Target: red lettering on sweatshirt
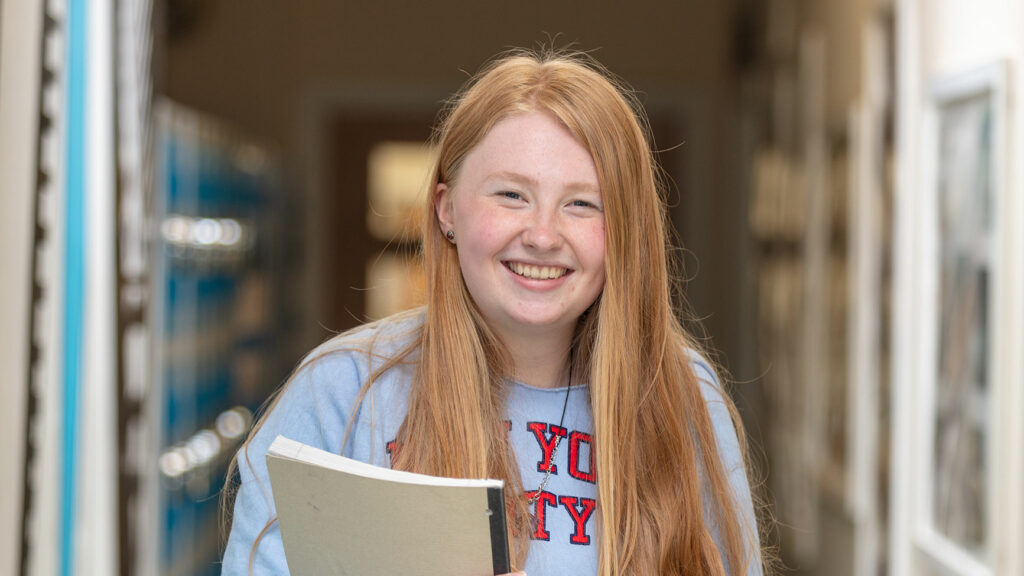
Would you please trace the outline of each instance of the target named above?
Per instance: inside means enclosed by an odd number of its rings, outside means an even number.
[[[544,491],[539,496],[534,504],[533,518],[534,522],[534,531],[530,538],[537,540],[550,541],[550,533],[546,529],[546,511],[547,507],[557,507],[555,494]],[[528,491],[524,495],[529,499],[537,495],[537,491]]]
[[[594,484],[596,480],[592,436],[583,432],[573,431],[570,436],[569,472],[572,477],[579,480]],[[581,445],[585,443],[587,446],[587,450],[589,457],[589,462],[587,467],[587,471],[580,471]]]
[[[591,538],[586,532],[586,523],[596,507],[596,503],[595,499],[583,498],[578,499],[570,496],[562,496],[559,500],[562,505],[567,511],[573,520],[575,525],[575,529],[573,535],[569,538],[572,544],[586,545],[590,544]]]
[[[401,446],[396,440],[392,440],[386,443],[386,451],[390,458],[392,463],[393,463]]]
[[[547,472],[550,467],[552,474],[557,474],[557,467],[551,461],[553,453],[558,437],[565,438],[568,432],[565,428],[555,425],[547,424],[540,422],[529,422],[526,427],[534,433],[535,438],[542,449],[544,454],[543,459],[538,463],[537,470],[540,472]],[[550,430],[550,435],[545,432]]]

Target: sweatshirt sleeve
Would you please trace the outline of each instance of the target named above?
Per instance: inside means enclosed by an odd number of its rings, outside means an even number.
[[[240,484],[233,507],[231,529],[223,560],[222,575],[248,575],[251,558],[253,575],[283,575],[289,573],[275,511],[265,457],[270,444],[279,435],[335,453],[345,453],[341,444],[353,402],[364,378],[363,372],[351,353],[332,352],[315,360],[306,362],[288,383],[258,431],[237,454],[237,466],[240,477]]]
[[[746,576],[758,576],[762,574],[760,559],[759,541],[757,525],[748,478],[735,427],[718,379],[707,363],[696,356],[693,361],[694,371],[700,383],[702,392],[713,426],[719,455],[731,487],[739,516],[751,548],[749,552],[750,561]],[[709,517],[709,512],[705,507],[705,515],[712,528],[712,534],[720,551],[724,550],[714,519]],[[733,573],[726,565],[728,575]]]

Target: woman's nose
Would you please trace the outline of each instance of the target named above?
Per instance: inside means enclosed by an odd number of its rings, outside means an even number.
[[[560,246],[562,241],[562,237],[559,223],[557,215],[543,212],[536,212],[528,221],[523,235],[524,243],[538,250],[547,251],[554,249]]]

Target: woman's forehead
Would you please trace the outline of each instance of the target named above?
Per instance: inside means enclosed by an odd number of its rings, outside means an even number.
[[[496,123],[492,128],[470,151],[459,167],[466,177],[471,173],[475,179],[498,180],[535,187],[541,179],[557,179],[563,187],[581,191],[600,191],[600,186],[595,163],[590,153],[564,125],[550,113],[540,112],[529,112],[507,117]]]

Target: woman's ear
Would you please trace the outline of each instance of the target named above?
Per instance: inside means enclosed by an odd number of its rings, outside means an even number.
[[[434,193],[434,204],[435,212],[441,228],[442,235],[446,235],[450,231],[454,231],[454,209],[452,205],[452,195],[451,190],[446,183],[437,183]]]

